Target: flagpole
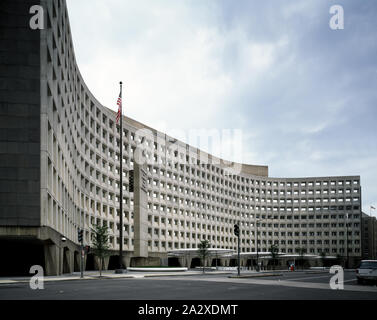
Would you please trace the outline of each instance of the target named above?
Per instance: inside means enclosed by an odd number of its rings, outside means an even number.
[[[120,232],[119,237],[120,235],[119,244],[120,242],[119,251],[119,273],[123,273],[123,123],[122,119],[123,115],[123,111],[122,90],[122,82],[120,82],[120,93],[121,103],[120,110],[121,108],[120,123],[120,219],[119,224],[120,222]]]

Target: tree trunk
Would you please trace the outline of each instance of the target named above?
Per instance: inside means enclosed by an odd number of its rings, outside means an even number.
[[[103,258],[100,258],[100,277],[102,277],[102,270],[103,262]]]

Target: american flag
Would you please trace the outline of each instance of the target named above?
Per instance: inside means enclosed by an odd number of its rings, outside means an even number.
[[[374,206],[370,206],[372,210],[375,210],[376,208]]]
[[[118,111],[116,119],[116,120],[117,125],[122,115],[122,101],[121,92],[117,101],[118,109]]]

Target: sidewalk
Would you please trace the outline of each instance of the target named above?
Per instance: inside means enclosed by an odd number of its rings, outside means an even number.
[[[59,276],[44,276],[44,282],[70,281],[79,280],[91,280],[106,279],[129,278],[137,279],[140,278],[156,277],[177,276],[184,276],[203,275],[202,271],[171,272],[131,272],[129,271],[123,274],[115,274],[115,271],[102,271],[102,276],[100,279],[99,271],[85,271],[84,274],[84,278],[80,278],[80,272],[76,272],[72,274],[67,274]],[[0,285],[9,284],[24,283],[28,283],[32,277],[32,275],[29,277],[14,277],[0,278]],[[213,275],[232,274],[232,272],[222,271],[207,271],[204,275]]]

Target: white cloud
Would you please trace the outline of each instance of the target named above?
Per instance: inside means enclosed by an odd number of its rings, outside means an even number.
[[[120,79],[125,83],[124,99],[126,115],[171,135],[181,139],[191,128],[242,129],[244,143],[241,157],[244,162],[269,165],[272,176],[297,176],[356,173],[362,174],[371,191],[372,177],[377,178],[375,167],[369,162],[355,166],[351,143],[339,143],[344,135],[355,131],[355,127],[345,129],[341,127],[351,123],[361,132],[357,143],[359,151],[368,140],[376,141],[375,131],[367,135],[362,130],[367,124],[354,123],[352,117],[361,110],[366,121],[371,121],[376,114],[365,101],[376,101],[369,91],[375,81],[375,77],[366,78],[357,64],[365,61],[364,70],[376,70],[375,59],[367,61],[364,56],[373,52],[375,32],[351,34],[351,28],[337,34],[330,32],[328,26],[329,15],[325,5],[314,1],[277,1],[270,5],[241,0],[237,6],[228,9],[225,2],[204,2],[161,0],[148,1],[114,0],[68,0],[72,31],[79,68],[89,88],[102,104],[115,111]],[[365,13],[352,18],[348,12],[349,21],[364,21],[362,26],[368,26],[376,19],[365,18]],[[341,166],[334,165],[340,158],[352,159]],[[372,202],[373,194],[366,192],[365,201]],[[231,139],[224,139],[224,146],[231,146]],[[351,117],[349,113],[351,101],[355,105]],[[331,132],[320,141],[313,138]],[[228,11],[219,14],[223,6]],[[214,152],[221,153],[219,145]],[[235,23],[229,23],[223,19],[230,19]],[[355,49],[359,56],[353,55]]]
[[[82,1],[69,1],[71,21],[75,42],[79,67],[88,86],[101,103],[115,110],[119,79],[125,81],[125,114],[158,129],[170,128],[172,123],[178,123],[182,128],[207,127],[210,122],[220,118],[222,110],[235,107],[229,104],[234,94],[233,90],[251,80],[257,81],[260,74],[274,68],[277,51],[286,44],[287,40],[276,43],[260,43],[248,40],[244,30],[237,28],[224,31],[211,24],[212,12],[204,6],[200,13],[185,2],[169,2],[169,7],[159,2],[143,2],[139,5],[129,1],[123,2],[113,0],[109,2],[80,0]],[[227,49],[235,50],[234,60],[229,62],[223,55]],[[233,63],[231,71],[224,68],[227,63]],[[122,14],[123,18],[121,23],[114,19]],[[81,21],[89,20],[88,24],[82,25]],[[137,36],[131,34],[134,29]]]
[[[84,78],[89,87],[103,104],[115,110],[118,82],[121,78],[125,83],[125,108],[126,114],[159,129],[162,123],[166,122],[166,127],[180,119],[180,125],[187,128],[202,124],[209,119],[222,108],[224,97],[228,94],[233,81],[223,72],[216,55],[218,36],[215,30],[200,25],[194,25],[190,19],[192,12],[182,3],[176,4],[171,8],[164,8],[151,2],[149,8],[143,12],[142,16],[152,17],[152,22],[148,20],[144,30],[139,30],[139,39],[116,38],[106,41],[107,31],[96,28],[96,37],[99,41],[77,41],[76,47],[86,46],[84,55],[78,52],[78,62]],[[142,22],[128,17],[133,15],[134,7],[114,2],[118,5],[110,8],[112,12],[119,10],[124,11],[125,19],[121,29],[137,29]],[[73,34],[79,29],[78,21],[72,21]],[[89,9],[95,11],[102,7],[96,1],[92,1],[94,6]],[[73,13],[76,9],[75,3],[70,3]],[[129,26],[130,21],[136,23],[136,26]]]

